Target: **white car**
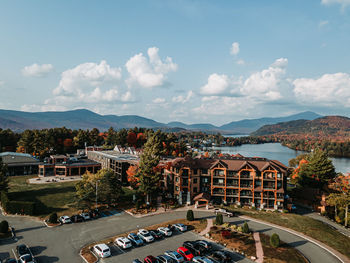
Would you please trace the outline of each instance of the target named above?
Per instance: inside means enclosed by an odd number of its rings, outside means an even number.
[[[214,261],[206,257],[198,256],[195,257],[191,260],[196,263],[214,263]]]
[[[36,262],[33,256],[29,254],[24,254],[26,255],[23,255],[20,257],[18,262],[21,263],[34,263]]]
[[[119,237],[121,238],[117,238],[115,241],[116,244],[120,247],[124,249],[131,248],[132,246],[132,245],[131,241],[127,238],[123,237]]]
[[[179,230],[179,231],[183,232],[187,231],[187,226],[183,224],[179,223],[180,224],[174,224],[175,229]]]
[[[90,214],[88,213],[81,213],[80,216],[81,216],[85,219],[83,220],[90,220],[91,218],[90,219]]]
[[[175,251],[166,251],[164,254],[172,258],[177,263],[181,263],[185,261],[184,257],[182,255]]]
[[[159,227],[157,230],[165,236],[172,236],[172,232],[169,228],[165,227]]]
[[[59,221],[63,224],[65,224],[72,223],[72,222],[69,216],[61,216],[59,219]]]
[[[109,247],[105,244],[98,244],[93,247],[94,249],[94,251],[99,257],[104,258],[111,256],[111,252]]]
[[[150,234],[148,230],[142,229],[141,228],[138,232],[138,236],[144,241],[147,243],[153,242],[154,241],[154,237]]]

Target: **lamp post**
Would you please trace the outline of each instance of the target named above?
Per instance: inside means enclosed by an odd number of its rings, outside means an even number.
[[[99,180],[97,180],[96,183],[96,200],[95,201],[96,205],[96,209],[97,209],[97,205],[98,199],[97,200],[98,196],[98,184]]]

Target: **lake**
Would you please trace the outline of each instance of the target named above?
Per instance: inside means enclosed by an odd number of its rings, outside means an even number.
[[[284,146],[279,143],[266,143],[264,144],[245,144],[240,146],[226,147],[212,147],[213,150],[220,150],[224,153],[234,154],[238,153],[242,155],[247,157],[251,157],[255,156],[262,157],[273,160],[277,160],[281,162],[286,165],[288,165],[288,161],[293,158],[304,152],[302,151],[296,151]],[[337,172],[346,173],[350,173],[350,158],[330,158],[332,160]]]

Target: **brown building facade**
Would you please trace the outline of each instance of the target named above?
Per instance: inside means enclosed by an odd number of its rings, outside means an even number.
[[[255,157],[254,158],[240,156],[240,157],[221,158],[215,159],[203,158],[195,159],[188,157],[175,159],[172,163],[170,170],[173,176],[174,197],[183,198],[182,202],[187,202],[200,193],[209,193],[212,201],[217,204],[222,203],[253,206],[258,208],[275,209],[283,209],[284,203],[284,195],[286,187],[287,167],[278,161]]]

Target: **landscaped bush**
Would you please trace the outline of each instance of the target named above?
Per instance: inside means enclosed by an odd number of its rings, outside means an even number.
[[[57,213],[52,213],[51,215],[50,213],[49,222],[50,223],[54,224],[58,222],[57,221],[58,218]]]
[[[223,223],[223,215],[221,214],[217,214],[216,217],[215,224],[218,225],[222,225]]]
[[[5,220],[1,222],[0,223],[0,232],[6,234],[4,233],[8,233],[9,229],[9,225],[7,221]]]
[[[338,223],[344,224],[345,220],[345,210],[344,209],[342,210],[338,213],[339,221]]]
[[[249,233],[250,231],[249,227],[246,221],[243,226],[242,231],[244,233]]]
[[[280,239],[278,234],[274,233],[270,238],[270,243],[272,247],[276,248],[280,246]]]
[[[221,233],[222,237],[226,239],[229,239],[231,236],[231,232],[227,230],[223,230]]]
[[[193,221],[194,219],[194,215],[192,210],[188,210],[186,215],[186,219],[189,221]]]

